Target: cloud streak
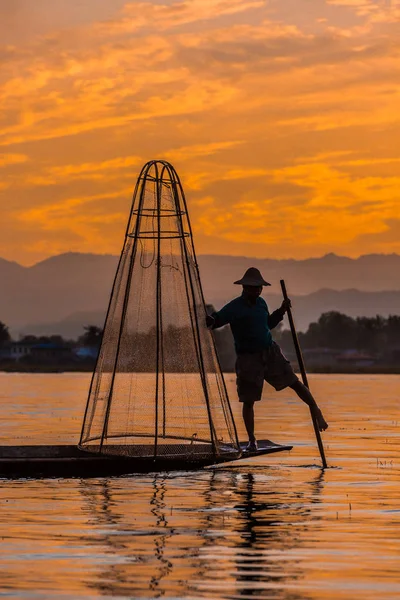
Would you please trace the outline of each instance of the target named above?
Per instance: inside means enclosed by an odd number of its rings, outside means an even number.
[[[7,211],[7,230],[24,231],[25,245],[17,245],[11,235],[2,238],[0,255],[30,263],[54,252],[71,250],[118,252],[135,177],[142,163],[154,157],[170,159],[177,167],[186,186],[199,251],[282,257],[317,255],[328,250],[354,255],[381,247],[399,252],[400,246],[392,234],[400,191],[398,172],[398,142],[400,131],[400,69],[398,1],[385,4],[371,0],[325,0],[311,6],[306,0],[298,0],[295,10],[288,0],[276,4],[255,0],[189,0],[165,2],[118,2],[114,14],[102,4],[102,17],[79,15],[66,8],[62,25],[0,47],[0,200]],[[61,23],[56,4],[49,3],[49,23]],[[12,22],[25,17],[26,4],[22,3]]]

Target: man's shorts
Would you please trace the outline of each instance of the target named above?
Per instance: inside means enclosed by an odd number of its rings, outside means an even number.
[[[253,353],[239,354],[236,361],[237,389],[240,402],[251,403],[261,400],[264,379],[278,391],[294,384],[298,379],[289,362],[283,354],[279,346],[274,341],[271,347],[260,352]]]

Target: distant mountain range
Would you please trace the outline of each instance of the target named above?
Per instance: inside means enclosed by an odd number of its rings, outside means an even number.
[[[400,291],[390,292],[362,292],[355,290],[336,291],[327,289],[301,296],[291,296],[296,323],[299,330],[306,330],[310,322],[317,320],[322,313],[332,310],[337,310],[350,316],[365,316],[372,317],[378,314],[385,316],[392,314],[400,314]],[[103,327],[106,309],[101,310],[85,311],[76,312],[61,320],[50,323],[32,323],[24,326],[18,331],[38,335],[59,334],[67,338],[75,339],[83,333],[83,327],[88,324]],[[282,298],[274,294],[264,295],[272,311],[278,307]]]
[[[395,254],[387,255],[368,255],[353,259],[330,254],[321,258],[302,260],[280,260],[212,255],[198,256],[199,264],[206,301],[218,308],[240,292],[240,288],[232,284],[250,266],[257,266],[273,287],[266,289],[264,296],[273,309],[281,302],[279,279],[284,278],[294,304],[296,321],[300,329],[304,329],[323,312],[330,310],[338,310],[352,316],[364,316],[400,314],[400,256]],[[118,257],[110,255],[68,253],[49,258],[31,267],[24,267],[16,263],[0,259],[0,279],[2,283],[0,298],[0,320],[7,324],[15,335],[19,333],[59,333],[71,338],[80,334],[84,324],[102,324],[117,263]]]

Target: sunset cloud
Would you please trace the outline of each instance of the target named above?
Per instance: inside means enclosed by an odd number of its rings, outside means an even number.
[[[0,46],[0,201],[4,211],[3,225],[7,230],[0,243],[0,256],[30,263],[52,253],[66,251],[119,252],[136,176],[145,161],[156,157],[170,160],[178,169],[186,189],[199,252],[221,252],[273,257],[312,256],[331,251],[353,255],[371,251],[400,251],[394,232],[398,231],[400,102],[399,1],[384,3],[372,0],[322,0],[313,4],[307,1],[267,3],[261,0],[206,0],[131,2],[117,1],[112,9],[104,2],[90,15],[46,1],[46,24],[34,19],[27,3],[20,3],[20,12],[5,12],[0,31],[7,42]],[[32,26],[28,35],[23,24],[29,10]]]

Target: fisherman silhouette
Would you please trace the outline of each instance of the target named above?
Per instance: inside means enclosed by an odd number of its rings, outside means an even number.
[[[257,451],[257,443],[254,430],[254,402],[261,400],[264,379],[278,391],[289,387],[295,391],[299,398],[309,406],[314,414],[320,431],[326,430],[328,426],[320,409],[308,388],[299,380],[280,348],[273,339],[270,331],[280,323],[291,304],[289,299],[283,301],[281,307],[270,314],[265,300],[260,297],[264,287],[272,285],[265,280],[258,269],[251,266],[242,278],[234,283],[243,286],[242,295],[229,302],[219,311],[207,316],[206,321],[208,327],[214,330],[229,323],[233,334],[237,358],[236,362],[237,388],[239,401],[243,403],[242,414],[249,440],[247,451]]]

